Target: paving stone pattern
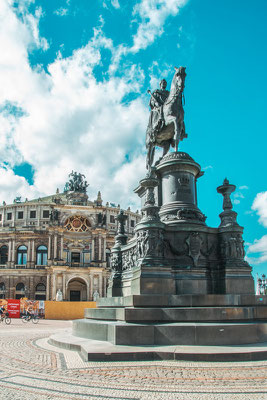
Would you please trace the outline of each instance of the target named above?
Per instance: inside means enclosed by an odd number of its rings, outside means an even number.
[[[71,321],[40,321],[38,325],[29,324],[25,325],[19,320],[13,320],[10,326],[0,325],[0,400],[43,400],[56,399],[87,400],[104,399],[112,400],[116,399],[125,400],[132,399],[147,400],[250,400],[267,400],[267,361],[228,363],[188,362],[179,361],[135,362],[84,362],[77,352],[58,349],[50,345],[47,340],[50,334],[62,332],[71,326]]]

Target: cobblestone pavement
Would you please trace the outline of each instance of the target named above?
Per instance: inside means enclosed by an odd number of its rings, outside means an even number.
[[[19,320],[12,320],[12,324],[8,326],[1,324],[0,329],[0,399],[7,400],[43,400],[56,399],[87,400],[104,399],[113,400],[117,399],[124,400],[136,399],[141,400],[243,400],[267,400],[267,361],[228,363],[189,362],[176,361],[140,362],[83,362],[77,352],[58,349],[48,344],[47,339],[50,334],[57,333],[72,326],[70,321],[53,321],[41,320],[37,326],[30,322],[25,325]]]

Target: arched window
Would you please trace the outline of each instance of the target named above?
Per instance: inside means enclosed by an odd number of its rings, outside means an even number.
[[[5,292],[6,294],[5,286],[4,282],[1,282],[0,285],[0,298],[3,299],[5,298]]]
[[[21,282],[16,285],[16,289],[15,298],[18,299],[22,298],[26,296],[26,292],[28,291],[24,284],[24,283]]]
[[[36,289],[36,291],[41,292],[46,290],[46,286],[42,283],[38,283],[40,284],[37,284]]]
[[[25,291],[25,287],[24,283],[21,282],[17,284],[16,287],[16,291]]]
[[[17,264],[20,265],[26,265],[27,263],[27,247],[23,245],[19,247],[18,246],[17,253]]]
[[[8,260],[8,247],[4,245],[0,249],[0,264],[6,264]]]
[[[36,260],[36,264],[39,265],[47,265],[47,247],[43,245],[39,246],[37,249],[36,255],[37,253]]]
[[[35,294],[35,300],[46,300],[46,287],[43,283],[39,283],[38,285],[37,283]]]

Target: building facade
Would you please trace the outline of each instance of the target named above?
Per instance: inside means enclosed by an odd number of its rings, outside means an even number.
[[[87,184],[82,175],[75,172],[70,174],[71,180],[66,184],[63,194],[57,190],[55,195],[23,202],[18,198],[10,205],[3,204],[0,208],[0,298],[17,298],[26,297],[37,300],[55,300],[59,292],[65,301],[89,301],[106,295],[107,283],[109,275],[109,266],[110,250],[113,245],[117,226],[116,218],[120,211],[120,206],[110,203],[103,204],[100,191],[95,201],[89,201],[86,192]],[[129,238],[133,235],[134,227],[140,218],[140,214],[129,209],[124,212],[127,217],[125,228]]]

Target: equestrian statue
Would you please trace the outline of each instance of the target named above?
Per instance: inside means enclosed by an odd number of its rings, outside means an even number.
[[[146,135],[146,141],[147,155],[146,166],[149,171],[151,170],[153,164],[155,149],[156,146],[163,147],[163,153],[162,158],[166,155],[170,148],[170,146],[174,147],[177,153],[179,141],[181,141],[188,136],[185,132],[184,115],[183,103],[184,97],[183,93],[186,74],[185,71],[185,67],[175,68],[175,73],[172,80],[170,91],[166,90],[167,83],[164,78],[160,83],[160,89],[155,90],[152,94],[150,90],[147,91],[151,96],[149,105],[151,109]]]

